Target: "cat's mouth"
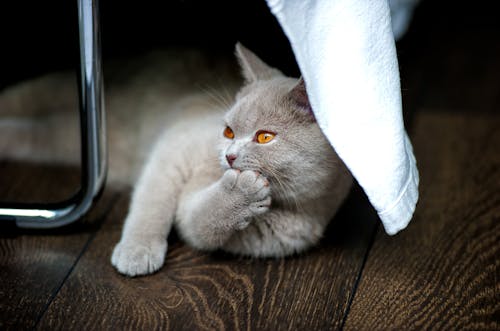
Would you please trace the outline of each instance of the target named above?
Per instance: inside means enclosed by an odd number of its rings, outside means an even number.
[[[223,170],[225,171],[231,169],[240,171],[252,171],[257,172],[269,178],[270,174],[261,167],[253,165],[239,164],[234,163],[230,165],[226,162],[225,161],[222,165]]]
[[[249,162],[243,158],[242,159],[236,158],[232,158],[231,156],[225,155],[220,161],[221,166],[224,171],[231,169],[241,171],[254,171],[259,173],[263,175],[267,178],[273,177],[272,172],[263,167],[259,164],[255,164],[254,162]]]
[[[231,169],[239,171],[253,171],[258,172],[263,174],[264,173],[263,170],[258,167],[252,167],[235,165],[231,166],[227,165],[227,166],[225,170]]]

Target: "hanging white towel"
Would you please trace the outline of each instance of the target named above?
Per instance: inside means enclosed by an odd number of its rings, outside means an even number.
[[[307,87],[311,105],[320,127],[363,189],[378,213],[387,233],[392,235],[405,228],[411,219],[418,199],[418,174],[411,144],[403,125],[399,72],[394,37],[391,28],[390,10],[386,0],[267,0],[268,5],[280,23],[290,42]]]

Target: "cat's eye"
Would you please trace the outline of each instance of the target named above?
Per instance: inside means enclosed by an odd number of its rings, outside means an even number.
[[[229,139],[233,139],[235,135],[234,134],[233,130],[228,126],[227,125],[223,133],[225,137]]]
[[[257,132],[255,139],[259,144],[264,144],[268,143],[273,140],[276,135],[277,134],[267,131],[261,131]]]

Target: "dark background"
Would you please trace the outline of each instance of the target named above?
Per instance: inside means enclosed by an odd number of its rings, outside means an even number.
[[[228,0],[212,1],[190,0],[150,1],[117,1],[102,0],[100,4],[101,13],[103,54],[105,59],[127,56],[153,49],[177,46],[196,47],[230,55],[237,39],[241,41],[271,64],[278,66],[287,74],[295,75],[299,74],[287,40],[274,17],[268,9],[264,0]],[[78,62],[77,13],[76,0],[54,0],[50,1],[0,1],[0,89],[15,82],[47,72],[75,67]],[[443,37],[443,31],[448,32],[451,39],[455,32],[480,25],[498,29],[500,19],[492,1],[423,1],[417,9],[410,30],[397,47],[403,62],[406,53],[420,51],[428,39]],[[440,36],[434,35],[434,31],[440,31]]]
[[[195,0],[143,1],[120,1],[100,0],[100,15],[104,64],[104,82],[106,83],[106,61],[137,55],[156,49],[179,47],[195,48],[221,56],[232,57],[235,41],[240,41],[259,55],[268,63],[281,69],[285,74],[298,77],[300,74],[288,41],[264,0],[229,0],[209,1]],[[411,118],[424,99],[434,108],[445,108],[479,110],[480,100],[496,93],[493,85],[484,86],[485,77],[500,75],[491,68],[500,36],[500,18],[494,1],[434,1],[422,0],[416,10],[408,32],[397,44],[406,128],[411,132]],[[62,70],[75,70],[79,64],[77,0],[22,1],[0,1],[0,91],[9,85],[47,73]],[[424,76],[425,72],[433,72],[432,85]],[[424,89],[418,88],[422,84],[430,87]],[[487,111],[497,111],[495,106]]]
[[[231,54],[237,39],[258,52],[272,64],[277,65],[292,74],[298,74],[288,42],[277,22],[268,9],[264,0],[258,1],[202,1],[198,0],[172,1],[122,1],[118,2],[102,0],[100,4],[103,55],[105,60],[137,54],[153,49],[181,46],[201,48],[216,53]],[[3,1],[0,5],[1,71],[0,88],[12,83],[47,72],[75,67],[78,63],[77,14],[77,1],[57,0],[48,2],[34,1]]]

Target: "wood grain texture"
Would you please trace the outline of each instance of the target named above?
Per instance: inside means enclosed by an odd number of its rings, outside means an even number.
[[[89,219],[97,220],[104,213],[111,196],[106,194],[98,207],[86,218],[87,225],[78,224],[72,227],[50,231],[33,231],[10,228],[0,223],[0,330],[17,330],[32,329],[46,309],[78,259],[96,228],[96,223],[91,223]],[[66,168],[42,166],[38,168],[36,166],[4,163],[0,167],[1,177],[0,198],[21,201],[57,201],[65,193],[71,192],[73,187],[72,179],[78,178],[78,172]],[[66,174],[68,179],[66,186],[62,185],[63,189],[54,190],[55,185],[60,179],[61,174]],[[36,175],[43,173],[42,177]]]
[[[278,260],[242,259],[221,253],[207,254],[195,251],[174,238],[170,239],[169,251],[165,266],[157,273],[150,276],[132,279],[117,274],[110,264],[110,256],[113,246],[119,239],[122,221],[127,209],[128,199],[123,199],[117,205],[53,303],[39,324],[39,329],[89,329],[112,330],[116,329],[209,330],[295,330],[308,329],[315,330],[338,329],[343,318],[375,227],[373,212],[367,210],[367,201],[359,202],[359,190],[337,218],[319,247],[301,256]]]
[[[407,230],[395,237],[389,237],[380,231],[370,253],[346,323],[345,330],[416,330],[431,329],[454,330],[498,330],[500,313],[500,285],[499,281],[500,253],[500,116],[430,111],[421,112],[416,117],[414,143],[421,174],[421,196],[414,219]]]

